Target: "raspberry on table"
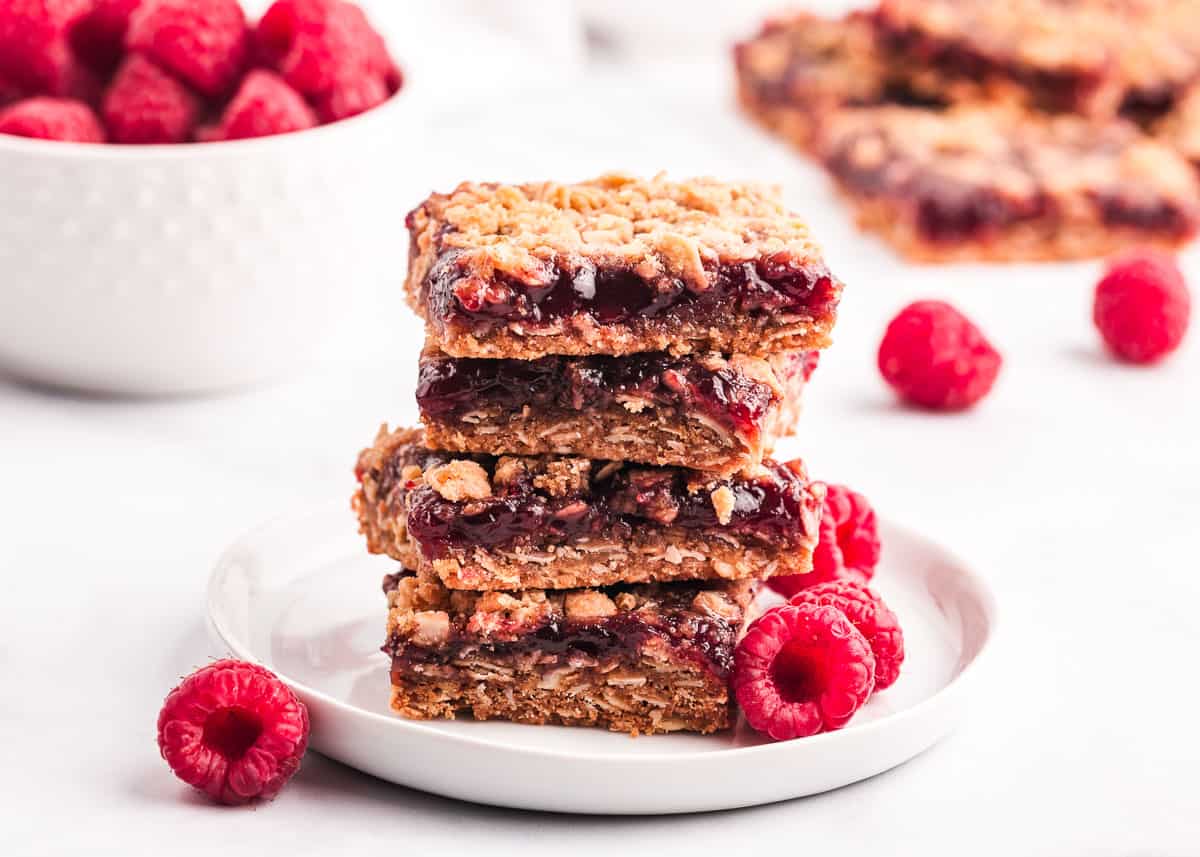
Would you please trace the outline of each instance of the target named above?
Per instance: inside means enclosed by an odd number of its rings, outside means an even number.
[[[331,91],[336,85],[346,86],[350,80],[368,77],[384,78],[392,65],[385,46],[357,7],[342,0],[276,0],[261,17],[255,32],[255,44],[259,60],[278,71],[291,87],[306,95],[312,96]]]
[[[214,662],[189,675],[168,695],[157,720],[158,743],[162,757],[180,779],[222,803],[233,805],[274,797],[298,769],[308,743],[309,719],[305,705],[272,672],[251,663],[228,659]]]
[[[126,46],[130,51],[144,55],[206,96],[215,97],[232,90],[248,62],[250,34],[239,0],[145,0],[131,15],[126,36]]]
[[[1093,320],[1110,351],[1122,361],[1143,364],[1156,362],[1174,351],[1182,341],[1189,325],[1191,301],[1187,285],[1173,257],[1164,252],[1151,249],[1137,249],[1112,260],[1105,274],[1096,286],[1093,309]]]
[[[102,101],[102,115],[113,142],[132,144],[177,143],[191,139],[201,108],[199,100],[187,87],[143,56],[134,54],[127,57],[118,69]]]
[[[97,143],[105,142],[105,134],[99,120],[89,106],[83,102],[71,99],[47,97],[36,97],[20,101],[0,110],[0,133],[24,137],[63,141]]]
[[[875,659],[875,691],[882,690],[892,685],[898,677],[905,655],[903,633],[896,615],[877,594],[865,586],[846,580],[825,582],[806,588],[791,598],[789,603],[793,605],[806,604],[832,606],[841,611],[868,642]]]
[[[774,577],[767,580],[768,586],[786,597],[790,597],[807,587],[833,580],[848,580],[865,585],[874,575],[881,551],[875,512],[866,497],[844,485],[826,484],[826,492],[819,529],[819,541],[813,552],[813,569],[809,574]]]
[[[779,741],[842,728],[866,701],[875,686],[875,660],[868,642],[841,611],[829,605],[802,604],[773,608],[752,624],[735,651],[733,688],[738,703],[751,727]]]
[[[103,75],[110,75],[121,60],[124,50],[124,39],[132,13],[144,0],[95,0],[93,7],[71,28],[70,43],[77,56],[93,70]]]
[[[217,126],[204,132],[203,137],[208,140],[233,140],[287,133],[310,128],[317,124],[317,118],[305,100],[277,74],[262,69],[249,72],[237,93],[226,108]]]
[[[88,10],[91,0],[4,0],[0,5],[0,76],[21,95],[83,96],[93,94],[96,84],[70,50],[69,35],[72,28]]]
[[[942,301],[928,300],[915,302],[904,308],[890,323],[879,348],[878,365],[885,380],[908,402],[931,410],[961,410],[974,405],[991,390],[1002,364],[1001,356],[976,326],[952,306]]]

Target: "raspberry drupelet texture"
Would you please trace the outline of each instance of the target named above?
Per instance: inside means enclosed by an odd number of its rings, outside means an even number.
[[[113,142],[129,144],[153,144],[185,142],[191,138],[201,109],[200,101],[185,85],[144,57],[135,54],[126,58],[118,69],[102,101],[102,114]]]
[[[259,60],[278,71],[291,87],[306,95],[313,96],[328,92],[337,86],[347,86],[351,80],[367,76],[383,77],[390,65],[386,49],[359,9],[341,0],[276,0],[262,17],[255,31],[255,46]]]
[[[904,308],[889,324],[878,353],[878,366],[884,378],[905,401],[932,410],[962,410],[975,404],[991,390],[1001,367],[1002,357],[974,324],[949,304],[941,301],[928,300],[915,302]]]
[[[89,9],[90,0],[6,0],[0,3],[0,75],[20,94],[32,95],[83,96],[95,84],[69,47],[69,32]]]
[[[813,570],[810,574],[773,577],[766,584],[787,598],[807,587],[829,581],[848,580],[865,585],[874,575],[881,551],[875,512],[866,497],[844,485],[827,484],[819,531],[819,542],[813,553]]]
[[[104,142],[105,134],[100,122],[89,106],[78,100],[47,97],[36,97],[17,102],[0,110],[0,134],[61,141],[100,143]]]
[[[905,656],[903,634],[897,617],[878,595],[866,587],[849,581],[830,581],[806,588],[794,596],[789,603],[793,605],[805,604],[831,606],[841,611],[868,642],[875,660],[875,691],[882,690],[892,685],[897,679]]]
[[[309,721],[306,708],[273,673],[257,665],[228,659],[215,662],[189,675],[168,695],[158,718],[158,743],[162,756],[180,779],[209,795],[213,800],[232,805],[273,798],[299,768],[308,741]]]
[[[312,96],[312,103],[318,117],[322,123],[330,123],[362,113],[386,101],[390,94],[383,78],[372,75],[358,75],[352,74],[338,77],[330,89]]]
[[[1190,319],[1191,299],[1185,280],[1173,257],[1163,252],[1150,249],[1140,249],[1115,258],[1094,291],[1093,320],[1110,351],[1122,361],[1143,364],[1156,362],[1174,351],[1184,339]]]
[[[314,127],[318,119],[303,98],[275,73],[264,70],[254,70],[247,75],[237,93],[226,108],[217,127],[201,132],[204,140],[233,140],[287,133]]]
[[[840,610],[831,606],[803,604],[773,608],[753,623],[736,649],[733,685],[736,698],[750,726],[776,740],[786,740],[842,728],[867,700],[875,685],[875,661],[869,643]]]
[[[247,64],[249,49],[249,31],[239,0],[145,0],[133,13],[129,21],[125,42],[130,51],[142,54],[172,73],[206,96],[215,97],[231,90]]]

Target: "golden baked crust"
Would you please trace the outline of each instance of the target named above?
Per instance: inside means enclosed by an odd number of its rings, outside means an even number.
[[[1096,124],[1076,116],[1036,116],[1017,109],[960,107],[942,113],[891,106],[843,110],[828,120],[818,147],[823,161],[859,213],[862,226],[880,231],[909,257],[930,260],[962,258],[1017,259],[1077,258],[1109,251],[1132,241],[1176,245],[1193,237],[1200,222],[1200,195],[1196,175],[1176,152],[1125,122]]]
[[[650,180],[614,174],[571,185],[547,182],[516,185],[466,182],[448,194],[433,194],[407,217],[412,246],[405,294],[439,348],[454,356],[531,358],[548,354],[626,353],[669,349],[679,354],[698,349],[763,353],[786,348],[823,347],[827,342],[840,285],[830,275],[805,223],[785,209],[777,189],[753,184],[733,184],[705,178],[672,181],[660,175]],[[741,314],[719,300],[732,272],[746,277],[745,267],[766,264],[799,280],[820,299],[814,307],[795,305],[797,297]],[[630,312],[593,313],[591,304],[635,286],[640,292]],[[565,283],[565,295],[583,308],[548,310],[545,296]],[[614,273],[625,279],[611,290],[605,277]]]

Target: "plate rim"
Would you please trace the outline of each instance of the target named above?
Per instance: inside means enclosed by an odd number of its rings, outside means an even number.
[[[882,528],[898,531],[938,552],[955,567],[977,596],[986,620],[986,634],[974,656],[943,687],[914,705],[847,730],[842,729],[819,733],[800,740],[770,742],[721,750],[698,750],[666,753],[653,752],[619,755],[588,750],[578,751],[516,745],[501,740],[458,734],[437,729],[423,722],[375,712],[358,707],[297,680],[253,655],[248,644],[240,641],[218,620],[217,593],[226,571],[241,545],[257,535],[289,522],[331,514],[335,504],[331,501],[323,504],[310,505],[270,517],[256,526],[239,534],[220,554],[210,574],[205,595],[206,621],[210,634],[237,657],[269,669],[298,694],[311,697],[351,717],[365,717],[384,727],[472,747],[546,759],[641,765],[655,765],[667,762],[694,762],[716,758],[741,758],[817,746],[844,740],[846,735],[872,733],[884,728],[893,728],[958,695],[966,683],[978,674],[980,662],[989,661],[997,634],[998,604],[995,594],[985,577],[966,563],[958,553],[891,516],[878,516]]]

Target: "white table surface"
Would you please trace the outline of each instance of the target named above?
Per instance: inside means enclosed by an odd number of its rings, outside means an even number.
[[[157,402],[66,396],[0,380],[0,628],[0,854],[61,854],[731,854],[746,842],[759,853],[922,854],[1179,855],[1200,853],[1196,659],[1199,580],[1195,556],[1200,470],[1200,332],[1167,364],[1149,371],[1116,365],[1102,354],[1088,314],[1097,265],[917,268],[903,264],[873,240],[856,235],[821,175],[743,122],[732,110],[720,71],[645,68],[598,71],[507,106],[443,112],[415,131],[423,145],[403,206],[462,177],[581,177],[607,168],[763,178],[781,182],[824,241],[831,264],[848,283],[837,339],[813,381],[797,443],[815,475],[862,489],[882,511],[948,544],[986,572],[1000,598],[1002,629],[967,722],[945,742],[900,769],[831,794],[755,809],[688,817],[617,819],[553,816],[466,805],[378,782],[314,753],[275,803],[245,811],[211,807],[175,780],[158,757],[154,740],[158,705],[179,676],[221,653],[205,636],[202,595],[213,560],[229,540],[266,517],[351,493],[353,457],[381,421],[410,422],[419,328],[398,304],[396,281],[355,297],[359,322],[318,369],[271,388],[220,398]],[[1003,352],[1006,366],[990,399],[969,415],[935,416],[899,409],[876,374],[875,348],[888,317],[911,298],[947,297],[978,320]],[[1200,259],[1192,253],[1187,270],[1200,285]]]

